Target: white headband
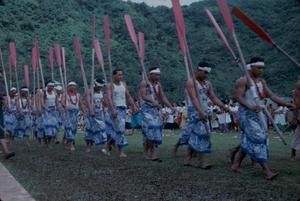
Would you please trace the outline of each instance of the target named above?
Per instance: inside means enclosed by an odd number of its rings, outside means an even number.
[[[204,67],[198,66],[198,70],[206,71],[206,72],[210,73],[211,71],[211,67],[205,67],[207,66]]]
[[[161,73],[159,68],[157,68],[152,70],[148,73],[152,74],[152,73],[156,74],[160,74]]]
[[[21,91],[25,92],[29,92],[29,89],[27,88],[22,88]]]
[[[72,81],[68,83],[68,86],[74,85],[74,86],[78,85],[73,81]]]
[[[94,86],[102,87],[106,84],[103,83],[100,83],[95,80],[94,82]]]
[[[250,63],[251,68],[253,66],[260,66],[264,67],[265,65],[265,63],[263,62],[253,62],[255,63]]]
[[[16,89],[17,88],[13,87],[9,90],[12,91],[16,91]]]
[[[56,85],[52,82],[50,82],[46,85],[49,86],[54,86]]]
[[[61,89],[62,91],[62,86],[56,86],[55,89],[60,91]]]

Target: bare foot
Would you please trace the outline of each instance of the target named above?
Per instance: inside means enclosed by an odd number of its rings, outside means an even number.
[[[228,157],[230,158],[231,164],[233,164],[236,153],[239,151],[239,148],[231,148],[233,149],[229,149],[228,152]]]
[[[15,153],[13,152],[9,153],[4,155],[4,159],[7,160],[10,158],[15,156]]]
[[[101,152],[106,155],[109,156],[110,156],[110,152],[108,151],[104,148],[100,150],[102,151]]]
[[[207,170],[212,168],[212,165],[210,164],[202,164],[198,166],[202,169],[203,169]]]
[[[89,149],[88,147],[85,152],[88,153],[92,152],[91,151],[90,147]]]
[[[274,173],[271,173],[266,176],[267,181],[268,180],[272,180],[276,178],[279,174],[278,172]]]
[[[151,160],[151,158],[148,154],[144,154],[144,158],[147,160]]]
[[[178,144],[174,145],[173,154],[174,157],[177,157],[178,145],[176,145]]]
[[[242,173],[240,167],[235,165],[232,165],[231,168],[232,171],[236,173]]]
[[[263,170],[262,166],[258,163],[256,161],[252,161],[252,165],[254,169],[255,168]]]
[[[118,156],[121,158],[126,158],[128,156],[124,153],[122,153]]]

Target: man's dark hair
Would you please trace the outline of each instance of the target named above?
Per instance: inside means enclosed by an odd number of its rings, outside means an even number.
[[[152,67],[150,68],[149,68],[148,72],[152,72],[150,71],[160,68],[158,67]]]
[[[118,69],[114,69],[113,71],[113,75],[114,75],[118,74],[116,73],[120,71],[123,72],[123,70],[119,68]]]
[[[198,67],[212,67],[212,65],[206,62],[199,62],[198,65]]]
[[[260,57],[252,57],[249,63],[262,62],[264,62],[264,59]]]

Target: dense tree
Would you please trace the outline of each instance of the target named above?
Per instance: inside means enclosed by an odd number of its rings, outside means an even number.
[[[31,51],[34,35],[38,34],[40,48],[46,79],[50,79],[48,53],[48,48],[55,43],[59,43],[66,48],[68,71],[68,77],[82,83],[78,73],[79,69],[73,46],[73,34],[77,34],[80,38],[87,75],[90,75],[91,57],[91,19],[94,14],[97,18],[97,35],[101,42],[105,58],[107,64],[102,26],[102,16],[106,14],[110,16],[112,39],[112,59],[114,67],[122,67],[125,71],[126,79],[132,92],[136,92],[137,85],[141,78],[141,71],[136,52],[128,33],[123,18],[124,14],[130,14],[137,30],[145,32],[146,60],[146,67],[156,65],[162,68],[162,81],[168,96],[175,101],[183,100],[183,82],[186,78],[182,56],[179,49],[173,14],[169,8],[161,6],[156,8],[150,7],[145,4],[138,4],[116,0],[105,1],[95,0],[1,0],[0,5],[0,44],[3,51],[6,64],[8,59],[8,41],[15,41],[18,49],[18,68],[21,74],[23,64],[31,64]],[[216,2],[207,0],[195,3],[189,6],[184,6],[184,13],[187,29],[187,35],[194,63],[196,64],[203,59],[214,64],[214,70],[210,76],[218,94],[222,96],[230,96],[234,81],[241,73],[236,65],[231,59],[205,14],[204,7],[209,7],[229,37],[229,35],[219,14]],[[298,0],[267,0],[263,1],[255,0],[250,1],[236,0],[230,2],[233,6],[238,6],[254,19],[271,34],[274,40],[300,61],[300,23],[300,4]],[[235,20],[238,37],[247,60],[252,56],[259,55],[265,57],[267,65],[266,78],[273,90],[284,96],[289,96],[293,85],[299,77],[300,69],[291,64],[286,58],[262,41],[242,24]],[[57,67],[55,72],[57,80],[59,78]],[[101,75],[97,65],[97,76]]]

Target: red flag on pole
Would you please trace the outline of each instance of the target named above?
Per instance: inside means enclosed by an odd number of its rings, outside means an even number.
[[[35,72],[37,67],[37,49],[38,48],[34,47],[32,49],[32,66],[33,72]]]
[[[8,75],[9,73],[9,80],[11,85],[12,79],[12,58],[10,54],[9,56],[9,60],[8,64],[9,66],[9,70]]]
[[[225,44],[225,45],[230,53],[233,55],[235,55],[235,54],[232,49],[225,35],[219,25],[216,21],[214,17],[210,11],[206,8],[205,9],[205,10],[209,18],[213,24],[219,35]]]
[[[8,85],[6,76],[6,72],[4,64],[2,52],[1,47],[0,48],[0,58],[2,66],[3,78],[4,78],[5,88],[6,95],[8,96],[8,106],[10,106],[10,99],[8,95]]]
[[[128,15],[126,15],[124,16],[127,27],[131,38],[136,47],[137,51],[139,49],[138,44],[137,36],[135,31],[134,26],[132,22],[131,17]]]
[[[51,72],[51,79],[54,80],[54,58],[53,49],[51,46],[49,49],[49,57]]]
[[[15,44],[14,42],[10,42],[9,45],[10,52],[12,64],[14,65],[15,71],[17,71],[17,64],[16,53],[16,49]]]
[[[105,38],[105,43],[107,52],[109,55],[111,50],[110,41],[110,31],[109,18],[106,14],[103,18],[103,22]]]
[[[246,15],[239,9],[235,7],[232,10],[232,14],[239,18],[240,20],[252,30],[264,40],[270,44],[272,44],[274,43],[269,35],[258,25],[250,18]]]
[[[24,65],[24,81],[27,88],[29,88],[30,84],[29,79],[29,69],[28,65]]]
[[[76,52],[78,60],[80,64],[83,64],[83,59],[81,53],[80,45],[79,40],[77,36],[75,36],[74,39],[74,45]]]
[[[78,60],[80,64],[82,77],[83,78],[84,88],[87,93],[88,90],[88,86],[86,77],[84,68],[83,63],[83,58],[81,52],[79,40],[77,36],[75,34],[74,41],[74,45],[77,55]]]
[[[93,47],[95,50],[98,62],[102,71],[104,71],[104,67],[103,56],[101,49],[100,43],[99,43],[98,39],[94,39],[93,46]]]
[[[175,17],[176,24],[176,28],[178,36],[180,48],[184,56],[187,56],[186,38],[186,32],[184,19],[182,10],[180,4],[178,0],[172,0],[172,3],[173,13]]]
[[[218,5],[219,7],[225,22],[228,28],[232,35],[235,33],[234,25],[232,19],[231,15],[230,14],[230,10],[227,4],[226,0],[218,0]]]
[[[247,26],[253,31],[261,38],[268,43],[272,45],[277,49],[291,61],[297,66],[300,67],[300,63],[297,61],[284,50],[275,43],[269,35],[268,33],[263,30],[264,29],[257,24],[256,24],[254,20],[249,17],[239,9],[235,7],[235,8],[232,9],[232,14],[236,16],[239,19]]]
[[[60,46],[61,45],[55,44],[54,47],[55,55],[58,66],[61,67],[62,63],[61,55]]]
[[[139,54],[140,58],[144,61],[144,55],[145,51],[144,42],[144,34],[143,32],[139,32],[138,34],[139,42]]]

